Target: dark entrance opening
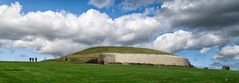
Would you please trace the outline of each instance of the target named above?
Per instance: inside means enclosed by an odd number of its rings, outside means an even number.
[[[86,63],[98,63],[98,58],[92,57],[91,58],[90,57]]]

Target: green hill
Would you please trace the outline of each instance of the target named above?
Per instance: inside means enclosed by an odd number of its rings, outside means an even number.
[[[96,47],[90,48],[77,52],[67,55],[58,59],[46,60],[47,61],[55,61],[60,62],[65,61],[65,58],[67,58],[67,61],[70,62],[75,62],[84,63],[88,61],[93,58],[97,58],[98,57],[100,53],[126,53],[143,54],[158,54],[173,55],[173,54],[157,50],[144,48],[129,47],[115,46],[99,46],[101,47]]]

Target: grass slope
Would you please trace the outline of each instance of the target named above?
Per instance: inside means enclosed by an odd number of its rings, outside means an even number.
[[[192,68],[162,67],[148,66],[126,65],[120,65],[112,64],[108,65],[92,64],[84,64],[62,63],[52,63],[42,62],[38,63],[22,62],[0,62],[0,83],[225,83],[227,80],[227,83],[235,83],[239,82],[239,71],[234,71],[212,70],[207,70]]]
[[[125,47],[117,46],[119,47],[115,46],[100,46],[102,47],[97,47],[89,48],[79,52],[74,53],[75,55],[78,54],[93,53],[134,53],[149,54],[169,54],[169,53],[157,50],[150,49],[144,48],[129,47]]]
[[[76,62],[83,63],[89,60],[90,59],[98,57],[100,53],[130,53],[145,54],[159,54],[172,55],[172,54],[165,52],[157,50],[150,49],[144,48],[127,47],[117,46],[101,46],[99,47],[95,47],[86,49],[82,51],[71,54],[66,56],[67,57],[69,62]],[[58,62],[64,61],[64,58],[66,57],[62,57],[58,59],[46,60],[49,61],[60,61]]]

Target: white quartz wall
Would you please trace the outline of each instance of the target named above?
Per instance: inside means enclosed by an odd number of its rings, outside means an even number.
[[[151,64],[160,65],[169,65],[184,66],[188,66],[190,65],[188,59],[182,57],[171,55],[167,55],[151,54],[128,54],[124,53],[126,54],[116,53],[105,53],[101,54],[103,55],[103,61],[106,63],[134,63]]]

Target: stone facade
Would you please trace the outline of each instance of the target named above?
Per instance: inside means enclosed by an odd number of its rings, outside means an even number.
[[[102,53],[99,58],[100,59],[98,59],[100,63],[109,64],[115,64],[113,63],[118,64],[144,64],[161,65],[167,65],[171,66],[169,65],[176,66],[183,66],[190,67],[190,63],[189,63],[188,59],[182,57],[171,55],[167,55],[151,54],[128,54],[124,53],[126,54],[116,53]]]

